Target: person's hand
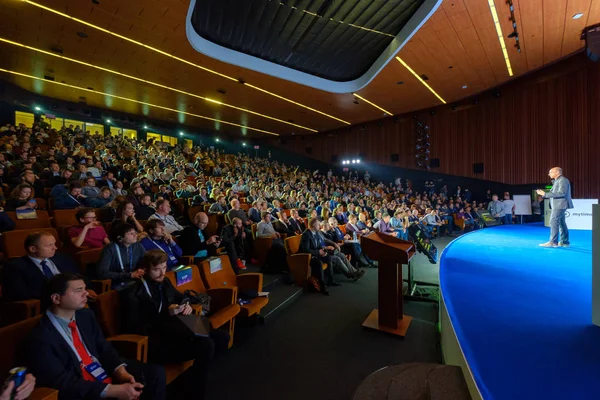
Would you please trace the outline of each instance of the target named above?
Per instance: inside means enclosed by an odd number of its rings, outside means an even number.
[[[337,244],[336,243],[335,248],[337,251],[341,251],[341,249],[339,245]]]
[[[88,197],[85,195],[81,194],[77,197],[80,198],[85,199]]]
[[[26,208],[31,209],[35,209],[36,207],[36,203],[31,202],[27,202],[25,206]]]
[[[398,233],[397,235],[397,232],[393,232],[392,231],[391,236],[397,237]]]
[[[174,241],[173,237],[168,233],[166,232],[164,232],[163,239],[169,243],[173,243]]]
[[[319,251],[319,255],[322,257],[326,256],[327,254],[325,250],[321,249]]]
[[[537,189],[536,192],[538,195],[543,196],[545,195],[545,191],[540,189]]]
[[[193,311],[193,309],[189,303],[185,303],[183,307],[183,309],[181,313],[186,316],[189,315],[191,315]]]
[[[242,231],[242,235],[241,235],[244,240],[246,238],[246,234],[245,231]]]
[[[132,383],[132,384],[136,383],[136,381],[133,375],[132,375],[126,370],[125,366],[121,366],[114,372],[113,376],[115,381],[119,383]]]
[[[143,269],[138,269],[132,272],[131,273],[131,278],[134,279],[138,279],[144,276],[145,272]]]
[[[122,384],[111,384],[108,388],[106,394],[106,398],[114,398],[120,400],[134,400],[140,397],[142,390],[144,386],[139,383],[126,383]]]
[[[31,374],[27,374],[23,383],[17,388],[15,397],[13,398],[16,400],[23,400],[27,399],[34,390],[36,381],[35,377]],[[14,381],[11,381],[7,386],[5,390],[0,394],[0,400],[10,400],[11,396],[14,386]]]
[[[218,242],[219,237],[216,235],[211,236],[207,241],[207,244],[214,244]]]
[[[331,251],[335,250],[335,247],[330,245],[331,246],[327,246],[324,248]]]
[[[100,225],[100,222],[96,221],[89,222],[91,223],[86,224],[84,228],[89,229],[87,230],[92,229]]]
[[[169,314],[172,316],[178,315],[184,312],[185,309],[187,304],[187,303],[182,305],[174,304],[170,305],[168,309]]]

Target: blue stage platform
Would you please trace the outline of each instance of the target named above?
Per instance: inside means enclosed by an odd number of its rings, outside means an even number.
[[[575,400],[600,398],[600,328],[591,324],[591,231],[571,231],[571,248],[542,248],[537,245],[548,240],[549,229],[540,224],[491,227],[467,234],[455,240],[445,248],[440,261],[440,283],[444,306],[462,353],[481,396],[487,400],[552,399]]]

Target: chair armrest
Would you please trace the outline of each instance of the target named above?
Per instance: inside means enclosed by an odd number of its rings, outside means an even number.
[[[226,253],[226,251],[225,247],[220,247],[216,249],[216,255],[218,256],[222,255]]]
[[[2,321],[3,325],[19,322],[32,317],[36,316],[40,314],[40,301],[37,299],[28,299],[28,300],[9,302],[0,302],[0,315],[2,315]]]
[[[303,287],[310,276],[310,263],[311,255],[308,253],[298,253],[291,255],[287,256],[287,260],[290,271],[294,279],[295,284],[299,287]]]
[[[146,336],[131,334],[121,334],[123,335],[118,335],[107,338],[120,355],[126,358],[135,359],[146,364],[147,361],[148,345],[148,337]]]
[[[237,303],[238,287],[224,287],[222,288],[207,289],[207,294],[211,297],[210,312],[217,312],[222,309],[230,305]]]
[[[54,389],[43,387],[36,387],[29,397],[27,398],[30,400],[58,400],[58,391]]]
[[[190,304],[191,308],[192,306],[192,311],[193,315],[202,315],[202,305],[200,304]]]
[[[241,308],[239,304],[231,304],[220,310],[208,317],[212,329],[217,329],[231,320],[236,317],[239,312],[240,312]]]
[[[110,279],[107,279],[103,280],[91,280],[90,282],[90,286],[97,294],[101,294],[107,292],[111,289],[111,281]]]
[[[263,273],[246,273],[241,275],[236,276],[236,285],[238,289],[245,290],[251,290],[262,291],[263,285]]]

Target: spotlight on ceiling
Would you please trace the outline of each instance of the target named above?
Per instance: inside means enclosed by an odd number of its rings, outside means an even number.
[[[242,146],[245,147],[246,147],[246,143],[244,142],[242,142]]]
[[[507,36],[509,38],[514,38],[518,36],[518,33],[515,31],[514,31]]]
[[[181,131],[180,133],[179,131],[179,135],[182,136],[184,135],[184,132]]]
[[[106,121],[107,124],[110,124],[111,122],[110,118],[109,120],[108,118]]]
[[[34,110],[35,108],[35,111],[41,111],[41,108],[39,106],[35,106]]]
[[[352,160],[352,164],[355,164],[356,162],[356,160]]]
[[[583,15],[583,13],[575,13],[577,14],[573,15],[572,19],[578,19],[582,17]]]
[[[466,89],[467,87],[467,85],[463,85],[462,88],[462,89]]]
[[[360,163],[361,161],[362,160],[358,159],[357,158],[356,163]]]
[[[219,140],[221,139],[217,138],[215,140],[217,143],[221,141]]]
[[[145,124],[143,128],[145,129],[148,129],[148,126],[146,125]]]

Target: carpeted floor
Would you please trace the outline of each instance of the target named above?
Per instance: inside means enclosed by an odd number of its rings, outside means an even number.
[[[543,399],[597,399],[600,395],[600,327],[591,325],[591,231],[571,231],[571,248],[541,248],[537,245],[548,239],[548,229],[539,224],[494,227],[463,236],[448,246],[442,256],[440,275],[443,296],[461,346],[484,399],[496,400]]]
[[[268,324],[255,326],[251,329],[241,329],[240,339],[242,343],[216,359],[210,375],[208,399],[281,400],[350,400],[357,385],[371,373],[384,366],[407,362],[441,362],[441,356],[436,325],[438,317],[438,307],[425,303],[406,303],[405,314],[415,317],[404,340],[361,328],[361,323],[377,304],[377,270],[369,269],[366,278],[356,283],[344,283],[343,287],[331,288],[331,296],[327,297],[317,294],[305,294]]]

